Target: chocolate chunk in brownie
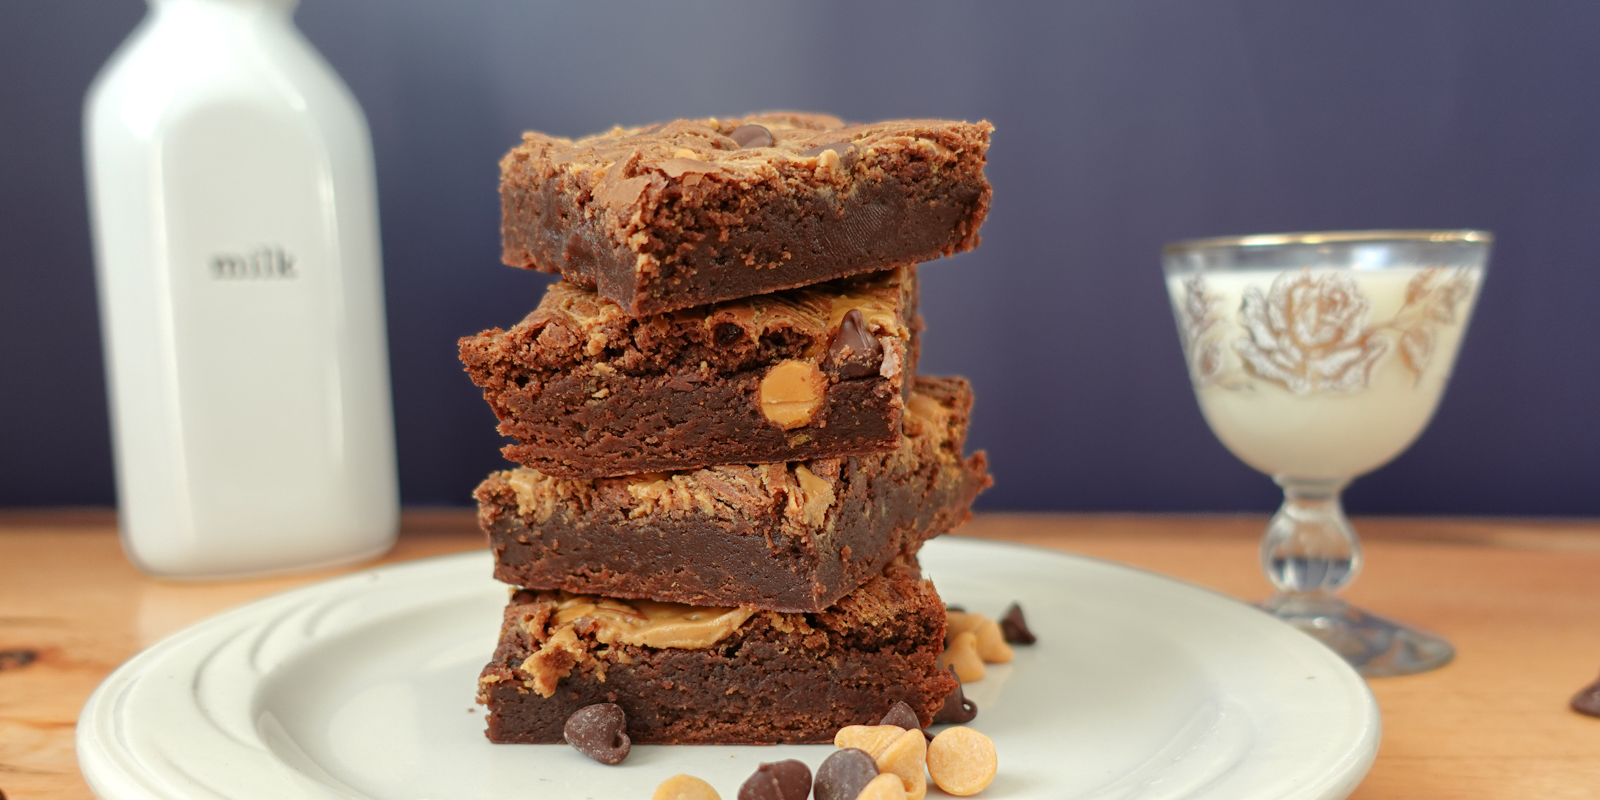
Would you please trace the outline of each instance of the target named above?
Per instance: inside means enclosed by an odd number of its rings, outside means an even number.
[[[968,519],[972,500],[989,482],[984,454],[962,457],[972,393],[963,379],[919,377],[904,418],[900,447],[888,453],[773,464],[718,466],[691,471],[588,480],[557,479],[526,468],[494,473],[476,489],[480,521],[496,557],[495,578],[516,586],[705,605],[739,606],[784,611],[819,612],[883,569],[898,554],[913,554],[924,541]]]
[[[976,247],[992,193],[983,173],[992,125],[938,120],[906,120],[857,125],[815,114],[773,113],[740,118],[682,120],[640,128],[619,128],[575,141],[531,132],[501,161],[502,229],[505,264],[560,274],[617,302],[627,314],[640,316],[770,292],[936,258]]]
[[[506,609],[499,648],[480,676],[479,701],[490,709],[487,737],[496,742],[549,743],[562,740],[564,723],[575,710],[597,703],[615,703],[626,712],[627,734],[634,743],[733,744],[828,742],[844,725],[876,723],[896,702],[906,702],[926,725],[958,683],[935,663],[944,639],[945,619],[942,601],[910,560],[898,561],[824,612],[790,613],[629,601],[548,591],[518,591]]]
[[[588,478],[690,469],[716,464],[769,463],[893,450],[898,445],[903,405],[914,375],[917,350],[916,267],[909,267],[638,319],[625,315],[616,304],[564,280],[550,287],[537,309],[508,331],[494,329],[460,340],[460,358],[500,420],[499,431],[517,441],[502,450],[508,459],[558,478]]]

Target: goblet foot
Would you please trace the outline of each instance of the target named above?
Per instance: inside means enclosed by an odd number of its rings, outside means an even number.
[[[1281,592],[1258,604],[1266,611],[1320,640],[1336,652],[1365,677],[1385,677],[1419,673],[1439,668],[1451,661],[1455,653],[1454,646],[1440,636],[1369,613],[1340,599]]]

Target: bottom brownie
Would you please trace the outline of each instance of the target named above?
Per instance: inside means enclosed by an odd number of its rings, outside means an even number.
[[[594,703],[617,703],[626,712],[628,734],[635,743],[714,744],[828,743],[841,726],[877,723],[896,701],[909,703],[925,726],[958,683],[937,665],[947,625],[943,603],[913,565],[898,562],[823,612],[791,613],[606,599],[554,591],[517,591],[506,610],[499,647],[480,677],[479,702],[489,706],[487,737],[496,742],[547,743],[561,742],[564,722],[575,710]]]

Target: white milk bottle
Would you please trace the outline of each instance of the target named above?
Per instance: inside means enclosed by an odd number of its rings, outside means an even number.
[[[149,14],[102,70],[85,100],[85,146],[102,328],[115,444],[120,523],[125,550],[140,568],[163,577],[208,578],[310,569],[375,557],[391,547],[398,527],[398,496],[384,322],[375,185],[369,131],[352,94],[291,23],[294,0],[150,0]]]

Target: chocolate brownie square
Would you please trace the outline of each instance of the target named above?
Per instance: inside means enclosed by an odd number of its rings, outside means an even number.
[[[640,319],[626,316],[616,304],[564,280],[550,287],[537,309],[509,330],[491,329],[460,341],[460,358],[500,420],[499,431],[517,441],[503,449],[506,458],[550,476],[579,479],[690,469],[716,464],[768,463],[893,450],[898,445],[902,409],[916,370],[916,267],[909,267]]]
[[[641,316],[780,290],[936,258],[975,248],[992,193],[983,173],[992,125],[917,119],[848,126],[836,118],[813,114],[771,113],[737,118],[682,120],[640,128],[619,128],[575,141],[531,132],[501,162],[503,258],[508,265],[557,273],[618,303],[628,315]]]
[[[709,744],[827,743],[844,725],[877,723],[897,701],[907,702],[925,726],[958,684],[949,672],[936,666],[947,624],[942,601],[910,560],[895,563],[830,609],[813,613],[783,613],[734,607],[712,608],[526,590],[516,592],[505,611],[501,639],[492,660],[481,673],[478,698],[489,710],[487,737],[494,742],[547,743],[562,741],[564,721],[576,710],[595,703],[616,703],[626,712],[628,734],[634,743]]]
[[[964,380],[919,377],[905,416],[900,446],[889,453],[774,464],[713,466],[692,471],[578,481],[553,478],[525,468],[491,474],[476,490],[480,522],[496,558],[495,578],[510,585],[613,597],[818,613],[883,569],[897,554],[914,554],[924,541],[967,520],[972,500],[989,482],[984,454],[962,455],[972,394]]]

